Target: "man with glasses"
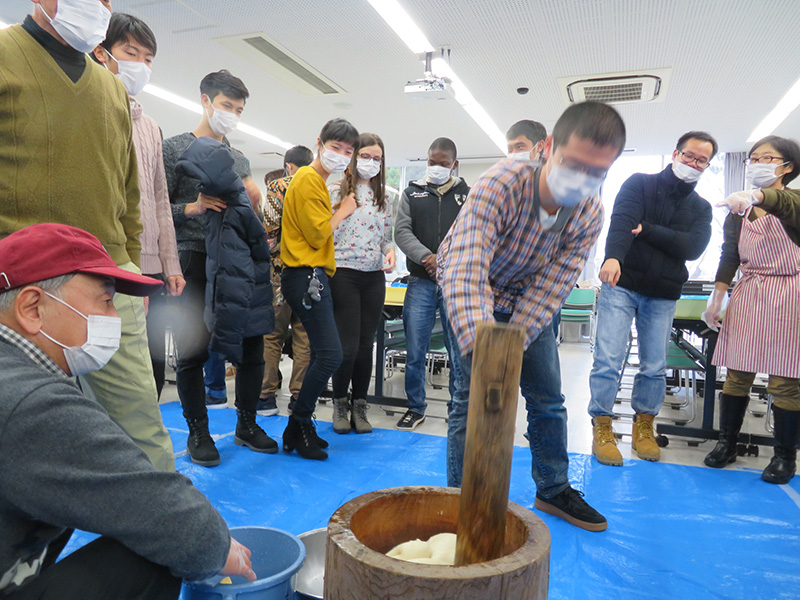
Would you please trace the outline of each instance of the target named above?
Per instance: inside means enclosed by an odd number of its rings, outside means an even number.
[[[593,367],[590,377],[591,400],[588,409],[593,421],[593,453],[601,464],[620,466],[624,463],[612,429],[613,409],[632,323],[636,321],[639,368],[634,380],[631,402],[635,414],[632,429],[632,448],[643,460],[658,461],[661,455],[653,431],[653,421],[664,401],[666,388],[666,354],[676,302],[688,277],[685,261],[697,259],[705,249],[711,237],[712,208],[695,190],[695,186],[718,149],[717,142],[707,132],[691,131],[680,137],[672,156],[673,162],[658,174],[633,174],[622,186],[616,198],[606,243],[605,258],[599,276],[603,284],[597,305],[598,317]]]
[[[547,161],[542,167],[531,161],[503,160],[485,172],[473,188],[457,220],[438,250],[439,277],[446,311],[445,335],[450,338],[451,366],[456,376],[449,411],[447,454],[448,486],[461,486],[473,350],[478,322],[509,322],[524,329],[526,339],[520,384],[528,415],[528,435],[532,458],[532,475],[536,485],[535,507],[589,531],[606,530],[607,519],[586,503],[581,492],[572,488],[568,480],[567,419],[561,387],[559,359],[552,319],[567,298],[599,234],[603,221],[602,203],[598,194],[607,172],[623,150],[626,137],[624,123],[615,109],[595,101],[572,105],[562,114],[543,147]]]

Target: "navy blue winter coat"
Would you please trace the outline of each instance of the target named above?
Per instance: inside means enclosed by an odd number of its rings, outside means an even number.
[[[224,200],[228,207],[220,212],[209,210],[205,216],[206,283],[204,320],[211,334],[210,348],[236,365],[242,358],[242,339],[269,333],[274,329],[273,294],[270,279],[270,256],[265,230],[254,211],[242,180],[233,170],[234,159],[231,148],[211,138],[201,137],[192,143],[177,160],[177,169],[199,180],[198,191]]]

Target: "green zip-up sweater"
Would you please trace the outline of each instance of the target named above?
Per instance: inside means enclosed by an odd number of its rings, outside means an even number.
[[[74,84],[43,46],[19,25],[0,31],[0,238],[35,223],[54,222],[82,228],[98,238],[117,264],[140,263],[140,235],[138,175],[128,96],[121,82],[103,67],[88,59],[82,76]]]

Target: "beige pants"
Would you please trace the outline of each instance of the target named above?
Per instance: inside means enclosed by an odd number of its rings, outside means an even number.
[[[800,410],[800,379],[769,375],[767,390],[773,397],[773,404],[782,409],[795,411]],[[726,380],[723,387],[723,393],[735,396],[748,396],[756,375],[752,373],[728,369]]]
[[[292,311],[288,303],[273,304],[275,319],[275,327],[272,333],[264,336],[264,352],[265,368],[260,397],[275,396],[279,386],[279,366],[282,350],[291,324],[293,361],[291,378],[289,384],[290,393],[296,397],[300,390],[302,382],[310,361],[310,347],[307,334],[300,320]]]
[[[169,434],[163,424],[159,408],[148,345],[143,298],[117,294],[114,298],[114,305],[122,321],[122,334],[119,349],[104,368],[98,371],[79,377],[80,384],[86,396],[94,399],[106,409],[112,419],[147,455],[156,468],[163,471],[175,471],[173,448]],[[139,273],[138,268],[132,262],[118,266],[129,271]]]

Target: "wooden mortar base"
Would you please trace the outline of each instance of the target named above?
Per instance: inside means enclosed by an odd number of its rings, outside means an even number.
[[[328,526],[324,596],[325,600],[377,600],[381,599],[434,600],[540,600],[548,597],[550,545],[550,532],[542,520],[526,509],[512,502],[508,502],[504,556],[487,562],[456,567],[412,563],[387,557],[385,553],[398,544],[415,539],[427,540],[433,535],[445,532],[456,533],[460,501],[460,490],[456,488],[434,487],[402,487],[377,491],[360,496],[340,507],[333,515]]]

